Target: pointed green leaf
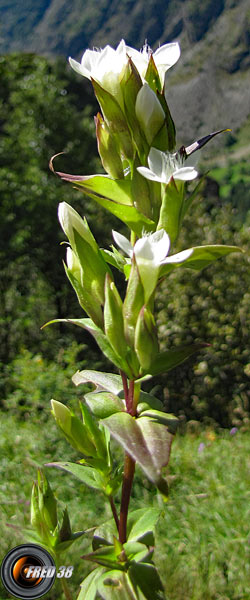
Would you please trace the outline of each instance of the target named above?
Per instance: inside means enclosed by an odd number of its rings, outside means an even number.
[[[42,329],[48,325],[60,322],[71,323],[79,326],[91,333],[95,339],[100,348],[106,357],[112,362],[120,369],[121,369],[126,373],[129,378],[133,378],[133,375],[128,366],[122,358],[118,356],[111,346],[106,337],[104,333],[92,320],[87,318],[86,319],[55,319],[45,324]]]
[[[159,354],[152,365],[151,364],[150,373],[152,375],[157,375],[168,371],[174,368],[183,362],[193,354],[199,351],[208,346],[208,344],[204,343],[197,343],[186,346],[183,346],[169,350]]]
[[[206,267],[212,263],[216,260],[231,253],[236,252],[243,252],[243,250],[237,246],[215,245],[207,245],[203,246],[193,247],[193,252],[190,257],[185,260],[185,262],[177,264],[168,264],[160,266],[160,277],[168,273],[174,269],[172,268],[177,268],[181,267],[190,268],[196,270],[200,270]]]
[[[158,488],[163,493],[167,496],[167,485],[161,474],[162,467],[167,465],[169,459],[172,437],[165,426],[156,422],[148,417],[141,417],[136,420],[129,414],[120,412],[112,415],[102,421],[104,426],[108,428],[111,434],[116,440],[142,468],[148,477]]]
[[[143,563],[132,563],[129,568],[128,572],[129,578],[135,590],[138,590],[138,600],[164,600],[165,596],[164,593],[164,589],[158,573],[156,568],[153,564]]]
[[[117,251],[114,248],[112,252],[106,249],[101,249],[100,251],[105,261],[109,264],[116,268],[123,273],[124,271],[124,266],[126,266],[126,261],[122,255]]]
[[[101,565],[110,568],[120,570],[124,570],[125,566],[125,561],[121,561],[117,558],[114,546],[107,546],[101,547],[94,551],[88,554],[81,556],[82,559],[90,561]]]
[[[82,176],[77,176],[59,172],[56,172],[62,179],[75,185],[90,197],[97,201],[98,203],[122,221],[140,237],[143,229],[148,232],[154,230],[155,226],[154,222],[141,213],[132,205],[131,184],[130,180],[114,180],[104,175]]]
[[[77,598],[77,600],[95,600],[96,596],[97,589],[97,585],[98,581],[102,575],[106,573],[106,569],[103,567],[98,567],[87,576],[83,581],[80,586],[81,590]]]
[[[143,508],[144,509],[139,509],[129,512],[127,526],[127,540],[133,542],[140,542],[149,546],[154,545],[154,529],[161,513],[160,509],[156,508],[151,508],[147,509]],[[113,518],[107,521],[95,529],[93,540],[93,551],[104,545],[113,545],[113,538],[117,533],[115,524]]]
[[[99,174],[87,176],[78,176],[60,172],[56,172],[62,179],[78,186],[83,187],[86,192],[96,196],[124,206],[132,206],[131,191],[131,185],[130,180],[115,180],[106,175]]]
[[[103,419],[115,413],[120,412],[126,410],[125,403],[122,399],[115,395],[109,392],[91,392],[85,395],[85,399],[89,408],[96,418]]]
[[[111,373],[105,373],[97,371],[91,370],[85,370],[81,371],[77,371],[72,378],[73,383],[77,386],[81,384],[92,383],[96,386],[96,391],[108,391],[113,394],[117,394],[123,389],[122,380],[121,376]]]
[[[99,490],[104,491],[105,489],[105,483],[101,484],[101,478],[100,473],[93,468],[82,465],[69,462],[55,462],[53,463],[47,463],[46,466],[51,467],[55,467],[65,471],[73,475],[82,482],[89,487]]]
[[[161,513],[160,509],[153,508],[144,509],[139,509],[129,514],[128,524],[127,526],[128,538],[127,536],[128,541],[140,541],[148,546],[154,546],[154,530]]]
[[[149,85],[154,92],[161,92],[162,88],[161,82],[158,71],[153,58],[153,54],[151,54],[149,59],[148,64],[147,70],[145,76],[145,80]]]

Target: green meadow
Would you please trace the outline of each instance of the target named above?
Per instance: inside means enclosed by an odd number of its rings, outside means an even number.
[[[156,531],[157,549],[155,560],[166,588],[166,599],[171,600],[248,600],[250,595],[249,558],[250,544],[249,521],[249,500],[250,496],[249,477],[249,437],[247,432],[205,429],[188,431],[174,440],[168,474],[170,492],[168,502],[164,503],[161,497],[141,473],[136,476],[131,502],[131,509],[149,506],[161,507],[161,514]],[[2,534],[1,553],[3,557],[8,550],[29,540],[23,533],[23,528],[29,525],[29,503],[32,481],[36,479],[36,469],[53,460],[78,459],[75,454],[62,439],[51,417],[46,428],[40,429],[39,422],[19,421],[14,417],[2,414],[0,433],[1,455],[1,528]],[[73,531],[88,529],[110,518],[110,507],[100,496],[73,478],[55,469],[46,468],[46,472],[61,507],[68,506]],[[91,532],[87,532],[63,557],[63,564],[75,566],[69,585],[74,599],[76,598],[81,580],[93,567],[80,558],[91,548]],[[64,600],[58,580],[45,597],[49,600]],[[0,600],[6,600],[11,597],[2,588]]]

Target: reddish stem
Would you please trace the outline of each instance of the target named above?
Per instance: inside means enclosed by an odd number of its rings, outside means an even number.
[[[129,456],[131,455],[125,454],[124,472],[123,485],[122,489],[121,506],[120,512],[119,535],[119,540],[121,543],[125,543],[127,538],[127,524],[128,510],[133,480],[135,469],[135,461]]]
[[[119,533],[119,520],[116,509],[114,502],[114,500],[112,496],[110,496],[109,499],[110,504],[112,512],[116,525],[118,531]]]

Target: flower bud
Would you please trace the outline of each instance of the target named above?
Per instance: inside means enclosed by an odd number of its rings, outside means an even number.
[[[70,273],[79,284],[80,268],[82,272],[81,279],[81,285],[86,293],[86,303],[91,295],[91,304],[97,303],[100,307],[104,302],[104,285],[106,273],[110,271],[88,226],[86,219],[83,220],[71,206],[64,202],[59,204],[58,215],[60,223],[69,240],[70,244],[75,256],[69,253],[67,257],[69,260],[69,270],[68,276]],[[78,287],[77,294],[81,291]]]
[[[107,124],[102,117],[99,112],[95,118],[96,129],[96,133],[98,146],[98,150],[101,158],[102,164],[104,168],[111,177],[115,179],[122,179],[124,178],[122,162],[118,151],[115,136],[111,133]]]
[[[135,109],[137,118],[149,144],[150,145],[165,121],[165,114],[163,109],[156,95],[147,83],[144,83],[137,96]]]
[[[119,356],[125,357],[127,350],[127,346],[124,333],[124,325],[122,307],[123,309],[122,301],[114,282],[110,280],[110,278],[107,274],[105,284],[105,293],[104,316],[104,325],[105,333],[110,343]]]
[[[81,267],[78,257],[70,247],[67,247],[66,260],[67,264],[64,264],[65,271],[68,278],[77,295],[78,300],[81,307],[85,310],[88,315],[94,322],[98,327],[103,328],[103,317],[102,312],[101,305],[99,301],[93,302],[93,294],[87,291],[86,286],[84,283],[84,274]]]
[[[133,256],[132,261],[130,274],[128,282],[126,294],[123,305],[123,310],[124,326],[125,336],[128,344],[132,347],[134,346],[134,340],[136,323],[138,318],[139,313],[143,305],[144,301],[144,293],[143,286],[141,282],[137,265],[134,257]]]
[[[136,353],[140,363],[143,373],[147,373],[149,369],[159,350],[157,335],[154,317],[150,310],[144,306],[141,310],[138,317],[135,332],[135,347]]]
[[[57,502],[49,483],[45,475],[42,470],[38,470],[38,503],[41,521],[47,526],[50,532],[53,532],[57,524]]]
[[[55,400],[51,400],[52,409],[52,413],[58,425],[63,432],[67,440],[71,445],[74,448],[86,456],[96,457],[96,449],[90,438],[87,427],[82,423],[80,419],[73,414],[65,405]]]

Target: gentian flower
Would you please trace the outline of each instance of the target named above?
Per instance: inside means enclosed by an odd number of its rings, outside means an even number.
[[[197,177],[198,173],[193,166],[189,166],[183,167],[184,159],[168,152],[165,153],[155,148],[151,148],[148,157],[148,162],[149,168],[145,167],[137,167],[138,172],[146,178],[153,181],[168,184],[172,177],[175,179],[185,181],[191,180]]]
[[[113,231],[113,236],[116,243],[131,259],[134,254],[144,291],[144,295],[145,303],[146,304],[156,287],[158,279],[160,267],[161,265],[169,263],[179,263],[184,261],[191,256],[193,249],[185,250],[169,257],[167,256],[170,248],[170,239],[164,228],[149,235],[146,235],[136,241],[134,248],[126,237],[117,232]]]
[[[142,51],[138,51],[126,45],[124,40],[121,41],[115,50],[108,45],[103,49],[86,50],[83,55],[80,63],[69,56],[69,60],[71,67],[78,73],[89,79],[93,79],[99,83],[103,88],[116,98],[122,107],[122,96],[120,88],[120,79],[122,76],[123,69],[130,57],[134,63],[142,78],[144,79],[151,54],[152,54],[163,86],[165,73],[170,67],[176,63],[180,55],[180,48],[177,42],[164,45],[153,52],[148,45],[144,45]]]
[[[166,44],[160,47],[154,52],[151,49],[147,44],[144,45],[142,51],[138,51],[126,45],[126,53],[132,60],[140,74],[143,80],[147,70],[149,60],[152,53],[153,58],[158,71],[162,86],[164,85],[165,72],[172,66],[177,62],[180,56],[180,48],[179,43],[176,42],[172,43]]]
[[[70,57],[69,56],[69,61],[72,68],[81,75],[89,79],[93,79],[99,83],[103,88],[116,98],[120,105],[122,102],[122,95],[120,87],[120,76],[128,60],[128,57],[126,53],[126,46],[124,40],[121,41],[115,50],[108,45],[104,49],[86,50],[83,55],[80,63]]]

